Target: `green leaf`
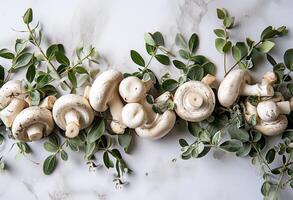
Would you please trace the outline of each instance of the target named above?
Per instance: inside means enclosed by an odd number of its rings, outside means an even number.
[[[87,143],[85,147],[85,158],[89,159],[93,154],[96,148],[96,143]]]
[[[272,66],[276,65],[277,63],[273,57],[271,55],[267,54],[266,53],[266,57],[269,62]]]
[[[16,54],[18,54],[22,52],[26,47],[27,43],[27,40],[21,39],[16,39],[15,46],[15,50]]]
[[[236,61],[237,61],[241,60],[242,56],[240,49],[235,45],[232,47],[232,55],[235,60]]]
[[[123,147],[124,151],[127,152],[129,151],[129,148],[131,144],[132,140],[132,135],[128,133],[128,134],[125,133],[121,135],[118,135],[118,141],[121,147]]]
[[[228,29],[232,28],[234,24],[235,18],[233,17],[225,17],[224,22],[223,20],[223,25]]]
[[[240,150],[243,146],[242,142],[238,140],[232,140],[234,139],[226,141],[220,145],[220,148],[229,152],[236,152]]]
[[[189,146],[189,145],[186,140],[181,138],[180,140],[179,138],[179,144],[182,148],[183,147]]]
[[[30,147],[27,143],[23,142],[17,142],[17,145],[20,150],[21,153],[26,153],[27,154],[31,152],[31,148]]]
[[[1,49],[0,52],[0,57],[7,59],[14,59],[14,54],[7,49]]]
[[[30,83],[34,80],[36,73],[36,69],[34,65],[30,65],[26,73],[26,78]]]
[[[217,131],[213,137],[212,140],[212,144],[216,145],[221,141],[222,137],[222,132],[221,131]]]
[[[208,58],[202,55],[195,55],[197,56],[192,56],[191,59],[191,61],[195,62],[193,63],[195,64],[202,65],[208,62],[210,62]]]
[[[204,130],[199,126],[199,124],[195,122],[188,122],[188,127],[189,133],[195,137],[199,137],[200,133]]]
[[[195,52],[198,47],[199,43],[199,39],[197,34],[195,33],[193,33],[190,38],[188,44],[190,52],[195,53]]]
[[[28,66],[29,65],[31,60],[32,60],[33,55],[30,53],[21,53],[23,54],[19,54],[13,61],[13,68],[16,69],[17,69]]]
[[[84,67],[78,66],[74,68],[74,71],[78,73],[79,74],[88,74],[87,68],[86,70]]]
[[[108,152],[106,152],[108,151],[104,152],[103,157],[103,161],[106,167],[109,168],[113,168],[114,167],[114,163],[110,160]]]
[[[35,106],[39,105],[41,97],[41,96],[38,90],[32,90],[30,93],[31,100],[31,104],[34,106]]]
[[[131,57],[133,61],[133,62],[140,66],[144,66],[143,67],[145,66],[145,62],[141,55],[137,52],[135,50],[131,50],[130,55],[131,53]]]
[[[0,67],[0,84],[2,80],[3,82],[5,78],[5,70],[3,66],[1,64]],[[1,83],[0,85],[1,87]]]
[[[275,45],[275,43],[267,40],[267,41],[262,42],[262,43],[257,46],[257,50],[263,53],[268,53]]]
[[[163,35],[159,32],[155,32],[152,36],[156,44],[160,46],[164,46],[164,40]]]
[[[245,142],[249,141],[249,136],[248,132],[244,129],[237,128],[236,126],[230,126],[227,130],[232,139],[241,140],[239,141]]]
[[[62,149],[61,152],[60,150],[61,159],[65,161],[68,160],[68,156],[67,152]]]
[[[223,48],[223,52],[226,53],[230,51],[232,44],[230,41],[227,41],[224,46]]]
[[[180,57],[184,59],[189,59],[190,57],[189,53],[185,50],[184,49],[180,49],[179,52]]]
[[[220,38],[217,38],[215,41],[215,46],[218,51],[218,52],[223,53],[224,53],[223,49],[226,43],[224,39]]]
[[[26,24],[28,24],[32,22],[33,18],[33,12],[31,8],[29,8],[25,13],[23,17],[23,22]]]
[[[268,164],[270,164],[274,161],[276,153],[276,150],[272,148],[272,149],[269,150],[266,155],[266,159]]]
[[[145,43],[151,45],[152,46],[156,46],[156,42],[155,41],[153,38],[153,36],[149,33],[145,33],[144,36]]]
[[[236,152],[236,156],[240,157],[244,157],[249,155],[250,152],[252,147],[251,146],[250,144],[244,143],[243,144],[243,148],[242,148],[238,151]]]
[[[217,8],[217,17],[222,20],[226,17],[228,13],[227,12],[225,9],[221,9]]]
[[[170,60],[168,56],[162,54],[158,54],[156,55],[155,56],[155,57],[161,64],[166,65],[170,65]]]
[[[153,56],[154,54],[155,56],[155,52],[157,47],[152,46],[148,44],[146,44],[146,49],[149,55]]]
[[[178,69],[182,70],[186,69],[186,65],[182,62],[178,60],[173,60],[173,65]]]
[[[188,78],[192,80],[196,80],[199,81],[203,78],[204,74],[204,70],[201,66],[197,65],[190,67],[187,73]]]
[[[176,34],[175,43],[176,45],[182,48],[187,48],[187,44],[182,34],[178,33]]]
[[[271,188],[271,184],[267,181],[265,181],[262,186],[261,189],[261,191],[264,196],[268,196],[270,194]]]
[[[226,38],[226,35],[224,30],[222,29],[214,29],[214,31],[215,35],[221,38]]]
[[[43,164],[43,170],[44,174],[49,175],[55,170],[57,163],[56,155],[54,154],[55,155],[51,155],[46,158]]]
[[[70,65],[70,61],[69,60],[63,52],[59,51],[57,51],[56,53],[55,51],[55,56],[58,63],[59,61],[59,63],[68,67]]]
[[[59,150],[59,146],[56,146],[58,145],[51,143],[53,142],[46,141],[44,144],[45,151],[46,150],[49,152],[55,153],[56,152]]]
[[[209,131],[205,130],[203,130],[199,135],[199,137],[200,141],[205,142],[209,142],[207,143],[211,142],[211,135]]]
[[[285,52],[284,57],[284,62],[288,70],[289,69],[291,71],[293,71],[293,49],[289,49]]]
[[[71,71],[68,71],[68,78],[72,85],[72,87],[74,90],[77,86],[77,81],[75,72],[73,70],[69,70]]]
[[[176,89],[179,85],[179,84],[176,80],[172,79],[166,79],[162,84],[162,88],[166,91],[172,91]]]
[[[208,62],[202,65],[203,70],[204,68],[204,72],[205,76],[207,74],[215,75],[216,69],[216,68],[215,64],[211,62]]]
[[[96,123],[92,125],[88,133],[87,139],[88,143],[93,143],[99,139],[103,134],[105,131],[105,125],[104,120],[101,120]]]
[[[47,50],[46,53],[46,57],[49,59],[47,60],[51,60],[55,57],[55,53],[59,51],[59,49],[58,44],[52,44],[54,45],[50,45]]]

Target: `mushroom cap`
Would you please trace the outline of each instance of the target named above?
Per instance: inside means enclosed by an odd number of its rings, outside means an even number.
[[[133,76],[130,76],[122,80],[119,86],[119,91],[120,95],[125,102],[132,103],[138,102],[146,96],[147,91],[145,85],[143,81],[137,77]]]
[[[14,98],[23,98],[23,93],[22,84],[20,80],[10,80],[1,87],[0,92],[0,109],[2,109],[6,107],[11,101]]]
[[[232,71],[224,78],[224,79],[221,83],[218,89],[218,99],[221,105],[225,107],[228,107],[234,104],[238,97],[240,92],[240,89],[245,79],[245,78],[249,77],[245,70],[237,69]]]
[[[89,101],[93,109],[99,112],[103,112],[107,110],[108,108],[108,103],[111,99],[113,95],[114,92],[116,92],[118,85],[121,81],[123,77],[122,73],[115,70],[107,70],[98,76],[95,80],[93,84],[89,93]]]
[[[153,140],[162,138],[164,136],[169,133],[175,124],[176,120],[176,116],[174,112],[169,110],[167,111],[166,111],[162,114],[157,114],[156,118],[152,123],[148,124],[144,124],[144,125],[134,129],[139,136],[146,138],[153,139]]]
[[[279,110],[276,103],[275,102],[270,100],[271,101],[265,101],[258,103],[257,107],[257,111],[258,115],[263,121],[267,122],[271,122],[276,120],[280,114]]]
[[[198,122],[207,119],[212,113],[214,109],[215,105],[215,96],[213,90],[207,85],[199,81],[189,81],[180,86],[175,93],[174,98],[174,102],[176,105],[175,111],[182,119],[193,122]]]
[[[284,115],[279,115],[279,116],[277,119],[277,120],[270,122],[266,122],[262,120],[256,125],[255,124],[254,128],[259,131],[263,134],[267,136],[275,136],[280,134],[284,132],[286,129],[288,125],[288,121],[286,116]]]
[[[43,132],[43,136],[46,136],[52,133],[54,127],[54,123],[51,111],[45,108],[42,108],[38,106],[33,106],[25,109],[20,112],[16,117],[13,123],[12,128],[12,133],[15,138],[22,141],[30,141],[30,140],[27,133],[27,129],[31,126],[35,124],[42,124],[44,127]]]
[[[53,117],[55,122],[61,129],[65,130],[67,125],[65,120],[65,116],[67,112],[72,111],[74,111],[78,113],[80,118],[79,119],[80,130],[81,129],[87,128],[93,122],[94,116],[94,112],[89,103],[85,98],[76,94],[67,94],[57,99],[53,107]]]
[[[146,115],[144,109],[142,105],[138,103],[129,103],[125,105],[122,110],[122,120],[125,125],[130,128],[136,128],[142,125],[146,120]]]

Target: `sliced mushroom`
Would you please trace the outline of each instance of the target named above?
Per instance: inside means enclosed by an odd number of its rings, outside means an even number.
[[[89,92],[89,101],[91,105],[95,111],[102,112],[106,111],[109,107],[112,117],[112,121],[110,125],[113,132],[119,134],[123,134],[125,130],[126,126],[123,124],[121,114],[124,105],[123,104],[118,93],[118,86],[122,79],[123,79],[123,75],[119,72],[114,70],[109,70],[104,72],[96,78]]]
[[[0,117],[2,121],[6,127],[11,127],[13,122],[15,118],[24,108],[28,107],[27,103],[24,99],[24,94],[22,86],[21,81],[17,80],[11,80],[6,83],[1,87],[0,92],[0,109],[2,109],[0,113]]]
[[[89,103],[88,100],[81,96],[74,94],[67,94],[57,99],[53,107],[53,117],[55,122],[61,129],[65,130],[65,135],[70,138],[74,138],[78,135],[80,130],[84,129],[90,126],[93,121],[94,117],[94,112]]]
[[[234,104],[238,97],[239,96],[273,96],[274,94],[274,90],[272,86],[276,79],[275,78],[276,75],[272,72],[266,73],[264,76],[261,84],[257,84],[253,85],[248,84],[250,77],[247,71],[241,70],[240,68],[229,73],[221,83],[218,89],[218,97],[219,101],[222,106],[229,107]]]
[[[175,111],[182,119],[193,122],[199,122],[204,120],[208,118],[212,113],[214,109],[215,105],[215,97],[214,93],[210,87],[210,86],[202,82],[198,81],[190,81],[183,84],[179,87],[175,93],[174,98],[174,102],[176,106]]]
[[[33,106],[24,109],[17,115],[13,123],[12,128],[12,133],[15,138],[22,141],[31,141],[38,140],[52,133],[54,127],[54,123],[51,111],[45,108],[37,106]]]

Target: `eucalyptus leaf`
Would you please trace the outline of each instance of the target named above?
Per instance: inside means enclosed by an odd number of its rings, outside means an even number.
[[[104,120],[99,120],[99,121],[94,123],[91,127],[88,133],[87,139],[88,143],[93,143],[99,139],[103,134],[105,131],[105,125]]]
[[[7,59],[14,59],[14,54],[7,49],[0,49],[0,57]]]
[[[181,47],[182,48],[187,48],[187,44],[186,40],[185,40],[183,35],[179,33],[177,34],[176,35],[175,42],[177,46]]]
[[[152,35],[149,33],[145,33],[144,36],[145,43],[146,43],[152,46],[156,46],[156,44],[155,40],[154,40]]]
[[[223,142],[220,146],[220,148],[225,150],[229,152],[236,152],[240,150],[243,146],[242,142],[238,140],[232,140],[234,139]]]
[[[223,49],[226,43],[226,41],[225,40],[221,38],[217,38],[215,41],[215,46],[217,50],[221,53],[224,53]]]
[[[195,33],[193,33],[190,38],[188,44],[190,52],[195,53],[195,52],[198,47],[199,43],[199,39],[197,34]]]
[[[200,81],[204,76],[204,70],[201,66],[197,65],[190,67],[187,73],[187,77],[191,80],[195,80]]]
[[[224,38],[225,40],[226,36],[225,31],[222,29],[215,29],[214,32],[216,35],[217,36],[221,38]]]
[[[45,160],[43,164],[43,170],[44,174],[49,175],[55,170],[57,163],[56,155],[54,154],[49,156],[45,159]]]
[[[26,73],[26,78],[30,83],[34,80],[36,73],[36,69],[34,65],[30,65]]]
[[[176,80],[172,79],[166,79],[162,84],[162,88],[166,91],[172,91],[176,89],[179,85],[179,84]]]
[[[32,22],[33,18],[33,12],[31,8],[27,9],[23,17],[23,22],[26,24],[28,24]]]
[[[275,45],[275,43],[267,40],[267,41],[262,42],[262,43],[257,46],[257,50],[258,50],[263,53],[268,53]]]
[[[154,32],[156,33],[152,34],[152,37],[157,45],[162,46],[164,46],[164,39],[162,33],[158,32]]]
[[[133,62],[140,66],[144,67],[145,66],[145,62],[141,55],[137,52],[135,50],[131,50],[130,55],[131,53],[131,57],[133,61]]]
[[[173,60],[173,65],[178,69],[182,70],[186,69],[186,65],[182,62],[178,60]]]
[[[287,68],[291,71],[293,71],[293,49],[290,49],[286,50],[286,51],[284,55],[284,62]]]
[[[169,65],[170,64],[170,60],[168,56],[162,54],[159,54],[155,55],[155,57],[161,64],[165,65]]]
[[[56,54],[55,55],[57,62],[58,62],[63,65],[68,66],[70,65],[70,61],[69,60],[63,52],[59,51],[58,51],[54,53]]]
[[[109,168],[113,168],[114,167],[114,163],[110,160],[108,152],[106,152],[108,151],[104,152],[103,157],[103,161],[106,167]]]

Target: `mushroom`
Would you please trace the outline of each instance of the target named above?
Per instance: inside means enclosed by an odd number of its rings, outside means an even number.
[[[61,129],[65,130],[65,135],[70,138],[74,138],[78,135],[80,130],[84,129],[90,126],[93,121],[94,117],[94,112],[89,103],[87,99],[83,97],[76,94],[67,94],[57,99],[53,107],[53,117],[55,122]]]
[[[118,86],[122,79],[123,79],[123,75],[119,72],[115,70],[107,70],[97,77],[94,82],[90,90],[88,95],[90,103],[94,110],[98,112],[104,112],[109,108],[112,116],[112,120],[110,124],[112,131],[118,134],[123,134],[125,130],[126,126],[123,124],[121,114],[124,105],[123,104],[118,93]]]
[[[239,96],[273,96],[274,94],[274,90],[272,86],[272,85],[276,80],[276,76],[273,72],[269,72],[265,74],[262,80],[262,84],[256,84],[252,85],[248,84],[250,81],[250,77],[247,71],[241,70],[240,68],[229,73],[221,83],[218,89],[218,98],[221,105],[225,107],[228,107],[234,104],[234,103],[238,97]]]
[[[24,94],[22,86],[21,81],[17,80],[11,80],[6,83],[1,87],[0,92],[0,109],[2,109],[0,113],[0,117],[2,121],[6,127],[11,127],[13,122],[15,118],[24,108],[28,107],[28,103],[24,100]]]
[[[119,86],[119,91],[120,95],[125,102],[129,103],[133,103],[138,102],[145,97],[146,97],[147,92],[150,90],[153,85],[153,83],[151,79],[147,80],[149,81],[144,81],[134,76],[130,76],[122,80]]]
[[[187,121],[194,122],[199,122],[204,120],[208,118],[212,113],[214,109],[215,105],[215,96],[213,91],[208,84],[212,84],[215,80],[209,81],[204,77],[204,82],[196,81],[189,81],[183,84],[179,87],[175,93],[174,98],[174,102],[176,106],[175,110],[177,114],[183,119]]]
[[[253,105],[247,101],[245,103],[245,118],[248,123],[251,123],[251,119],[252,115],[257,117],[257,122],[254,126],[255,129],[259,131],[263,134],[269,136],[275,136],[280,134],[286,130],[288,123],[287,117],[285,115],[279,114],[275,114],[275,112],[271,112],[267,117],[265,114],[261,113],[261,115],[259,115],[259,109],[264,106],[267,106],[266,103],[262,105],[265,102],[261,102],[256,106]]]
[[[33,106],[24,109],[17,115],[13,123],[12,128],[12,133],[15,138],[22,141],[31,141],[38,140],[45,136],[46,136],[53,132],[54,124],[51,112],[48,109],[37,106]]]

